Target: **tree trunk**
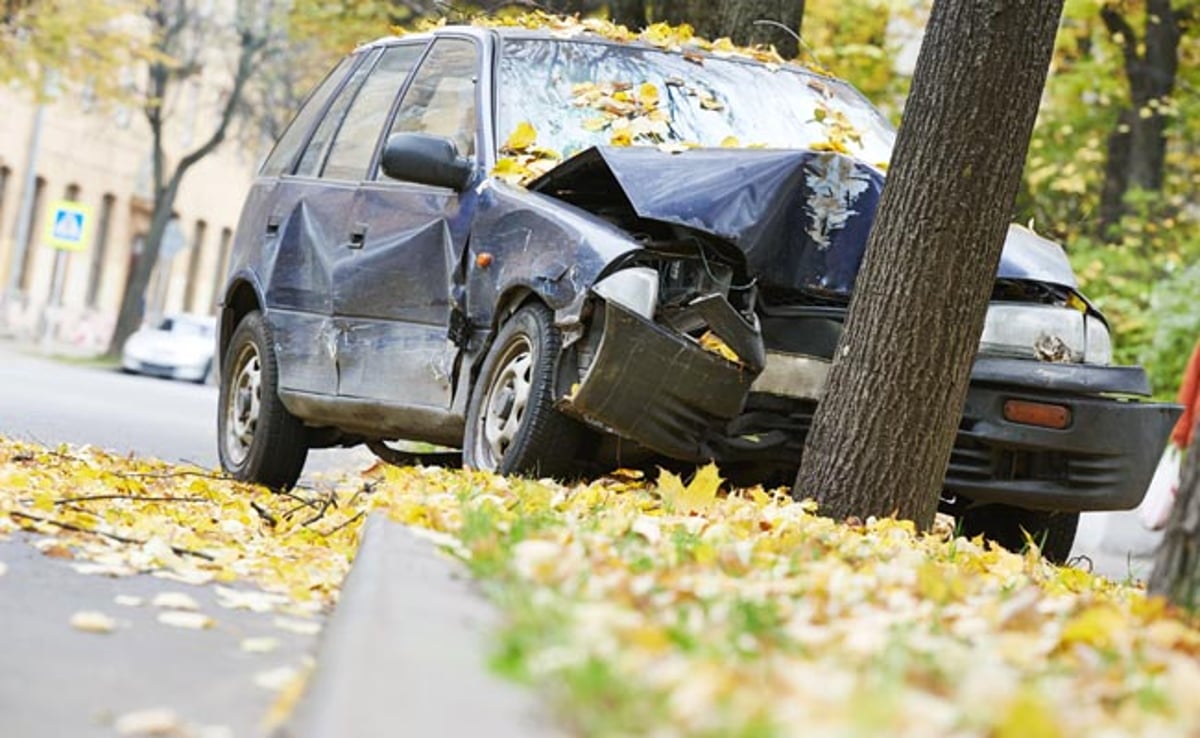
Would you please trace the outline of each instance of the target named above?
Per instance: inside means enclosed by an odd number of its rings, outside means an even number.
[[[1099,233],[1106,238],[1111,227],[1119,222],[1125,210],[1124,198],[1129,186],[1129,164],[1131,153],[1131,131],[1136,117],[1131,109],[1123,109],[1107,139],[1107,154],[1099,210]]]
[[[1051,56],[1063,0],[935,0],[889,173],[830,374],[828,386],[808,437],[793,495],[816,497],[824,513],[835,518],[897,515],[927,528],[933,521],[968,382]]]
[[[795,58],[799,52],[797,40],[804,12],[805,0],[675,0],[655,4],[662,14],[655,18],[675,24],[690,23],[699,35],[712,39],[728,37],[738,44],[744,45],[765,44],[773,45],[784,58]],[[792,31],[785,30],[774,24],[779,24]],[[770,21],[773,23],[756,23],[756,21]]]
[[[172,180],[155,199],[151,216],[150,228],[143,241],[143,250],[135,262],[133,270],[128,279],[112,337],[105,357],[113,359],[119,358],[125,342],[140,325],[145,315],[145,292],[154,268],[157,264],[163,238],[172,215],[175,201],[184,171],[177,170]]]
[[[1122,111],[1109,138],[1109,148],[1102,194],[1100,222],[1103,233],[1125,213],[1125,195],[1131,189],[1161,191],[1165,168],[1167,119],[1159,105],[1166,102],[1174,90],[1178,68],[1178,49],[1182,34],[1180,14],[1171,7],[1171,0],[1146,0],[1144,40],[1140,43],[1132,26],[1113,4],[1101,8],[1101,17],[1107,29],[1119,42],[1130,93],[1131,108]]]
[[[624,25],[632,30],[637,31],[645,27],[647,20],[646,0],[610,0],[609,5],[611,20],[618,24]]]
[[[154,202],[150,229],[145,238],[143,250],[127,282],[116,324],[105,357],[119,358],[125,342],[140,325],[145,309],[145,290],[161,249],[161,245],[182,180],[190,168],[216,150],[224,141],[232,119],[242,102],[247,82],[268,39],[253,30],[256,18],[251,10],[252,3],[239,0],[237,18],[238,59],[234,74],[219,113],[219,118],[208,138],[196,148],[179,159],[168,179],[166,173],[166,151],[164,145],[164,113],[162,102],[168,98],[167,91],[172,81],[177,79],[178,70],[162,61],[150,62],[149,81],[143,108],[152,132],[152,154],[154,183]],[[188,13],[186,5],[174,6],[160,0],[148,14],[158,33],[158,49],[165,58],[173,58],[180,35],[190,30],[196,19]]]
[[[1200,426],[1198,426],[1183,464],[1179,489],[1164,536],[1156,557],[1148,588],[1151,594],[1164,596],[1175,604],[1194,612],[1200,607]]]

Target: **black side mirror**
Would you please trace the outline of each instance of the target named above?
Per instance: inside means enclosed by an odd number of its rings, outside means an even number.
[[[394,179],[450,188],[456,191],[463,191],[474,170],[474,164],[470,159],[460,156],[453,141],[444,137],[415,133],[398,133],[389,137],[384,148],[381,165],[385,175]]]

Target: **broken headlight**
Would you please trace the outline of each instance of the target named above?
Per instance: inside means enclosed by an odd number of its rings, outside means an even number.
[[[610,302],[618,304],[647,319],[653,319],[658,300],[659,288],[659,273],[650,267],[629,267],[616,272],[606,277],[595,284],[591,290]]]
[[[1108,329],[1100,319],[1071,308],[1059,306],[1022,303],[994,303],[989,306],[980,343],[980,353],[986,355],[1039,359],[1045,361],[1106,364],[1111,360],[1111,342]]]

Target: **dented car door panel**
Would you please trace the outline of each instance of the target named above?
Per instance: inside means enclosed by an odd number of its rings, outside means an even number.
[[[453,274],[458,267],[473,206],[473,195],[461,196],[447,189],[399,182],[379,182],[360,188],[351,221],[363,231],[359,242],[348,242],[336,262],[333,289],[334,311],[347,325],[341,338],[339,394],[347,397],[376,398],[385,402],[446,408],[450,407],[455,347],[448,338]]]
[[[333,395],[337,390],[337,327],[333,320],[333,267],[344,232],[347,214],[354,201],[354,187],[286,177],[278,186],[275,201],[267,212],[266,235],[263,246],[263,267],[266,289],[265,298],[279,353],[280,386],[288,390]],[[278,234],[272,239],[272,222]]]

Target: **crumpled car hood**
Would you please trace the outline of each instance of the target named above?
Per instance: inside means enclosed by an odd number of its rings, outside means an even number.
[[[587,149],[531,183],[528,189],[586,206],[587,192],[617,187],[639,217],[674,224],[715,236],[734,244],[746,254],[748,267],[764,286],[848,295],[857,275],[885,178],[880,170],[840,154],[797,150],[697,149],[672,154],[652,147],[597,147]],[[997,278],[1033,280],[1076,288],[1075,277],[1060,246],[1023,228],[1010,227]]]

